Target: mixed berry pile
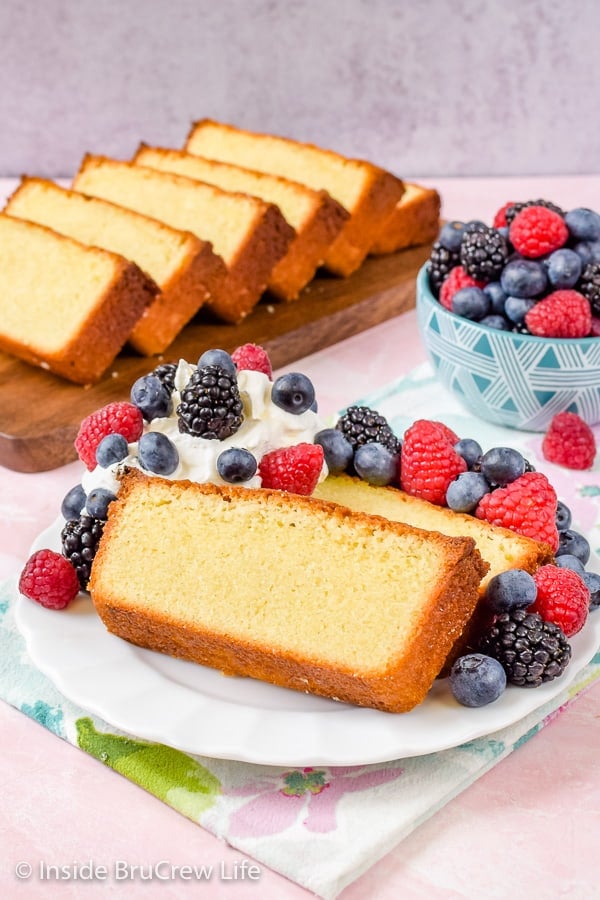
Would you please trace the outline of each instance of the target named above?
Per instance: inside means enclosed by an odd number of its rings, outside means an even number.
[[[442,305],[454,313],[492,328],[554,338],[580,338],[600,336],[600,214],[593,210],[581,207],[565,212],[550,201],[539,199],[520,203],[508,202],[497,212],[491,226],[477,220],[466,222],[454,221],[444,224],[434,245],[427,265],[431,289]]]
[[[459,437],[442,422],[423,419],[415,421],[398,440],[383,416],[366,407],[350,407],[333,428],[324,430],[314,438],[323,445],[329,472],[349,472],[373,484],[397,486],[408,494],[464,514],[469,514],[545,543],[553,549],[557,564],[541,566],[533,575],[520,569],[507,570],[490,581],[484,600],[488,610],[487,627],[476,637],[478,647],[455,661],[449,679],[453,695],[464,706],[482,706],[498,698],[509,684],[535,688],[561,675],[571,659],[570,637],[582,629],[590,610],[600,608],[600,576],[585,569],[591,553],[587,539],[571,527],[571,514],[544,474],[535,471],[528,460],[516,449],[496,446],[485,452],[475,439]],[[597,452],[592,431],[575,413],[561,413],[554,420],[545,438],[544,455],[555,462],[575,468],[590,468]]]
[[[461,438],[443,422],[418,419],[399,438],[383,415],[365,406],[350,406],[333,427],[320,430],[312,443],[300,443],[271,451],[258,459],[244,447],[227,446],[217,455],[217,472],[224,482],[241,485],[259,474],[262,487],[309,495],[315,490],[325,462],[331,474],[345,472],[378,486],[394,486],[413,496],[459,513],[468,514],[550,545],[557,563],[540,567],[533,575],[513,568],[491,579],[484,599],[489,612],[487,629],[479,636],[480,646],[454,663],[449,684],[459,703],[476,707],[497,699],[508,683],[535,687],[562,674],[572,654],[568,639],[584,626],[589,610],[600,607],[600,576],[586,570],[591,548],[584,536],[571,528],[571,511],[558,498],[546,475],[536,471],[522,454],[509,446],[484,450],[473,438]],[[129,401],[111,403],[84,419],[74,445],[88,470],[123,463],[136,441],[139,467],[149,474],[168,475],[177,471],[178,447],[161,431],[144,430],[146,424],[172,413],[177,365],[168,363],[135,381]],[[33,553],[20,576],[21,593],[51,609],[64,609],[88,583],[94,558],[115,494],[102,487],[87,492],[79,483],[68,492],[62,503],[62,553],[46,549]],[[204,352],[182,391],[176,410],[179,431],[201,440],[222,441],[237,433],[244,416],[236,375],[242,368],[260,371],[272,379],[271,364],[263,348],[246,344],[231,355],[219,349]],[[592,431],[576,414],[563,412],[554,418],[542,445],[545,457],[555,463],[582,469],[591,467],[597,451]],[[316,407],[314,386],[304,374],[292,372],[271,381],[271,402],[294,416]]]

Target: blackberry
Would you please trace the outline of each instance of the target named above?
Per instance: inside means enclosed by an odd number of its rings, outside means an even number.
[[[171,393],[175,390],[175,377],[177,369],[177,363],[166,363],[158,366],[150,373],[159,379],[165,388]]]
[[[544,621],[537,613],[528,613],[526,609],[517,608],[497,616],[493,624],[483,636],[479,645],[480,652],[487,654],[498,660],[504,668],[509,682],[519,686],[534,688],[561,675],[570,661],[571,648],[562,630],[553,623]]]
[[[564,218],[565,212],[555,204],[550,201],[542,199],[537,199],[524,202],[516,203],[506,209],[505,214],[507,225],[510,226],[516,215],[526,208],[532,206],[541,206],[549,209]]]
[[[440,241],[436,241],[432,247],[429,260],[427,264],[427,269],[431,288],[434,294],[437,296],[443,282],[451,270],[460,264],[460,251],[452,251],[443,246]]]
[[[84,514],[77,519],[67,521],[61,531],[62,553],[71,563],[75,569],[82,590],[87,590],[87,586],[90,576],[92,565],[104,526],[103,520]]]
[[[579,286],[579,290],[589,300],[593,316],[600,316],[600,263],[596,262],[590,262],[585,267],[581,275]]]
[[[497,229],[487,227],[483,228],[479,227],[477,229],[466,233],[463,238],[460,251],[460,261],[465,271],[473,278],[478,281],[493,282],[499,279],[507,260],[509,252],[508,244],[503,236]]]
[[[379,443],[393,453],[400,453],[401,443],[393,432],[384,416],[366,406],[350,406],[334,427],[342,432],[354,451],[360,446],[369,443]]]
[[[236,377],[218,365],[208,365],[197,369],[192,375],[181,394],[181,401],[177,408],[179,431],[207,439],[223,440],[237,432],[243,422],[243,406],[240,396]]]

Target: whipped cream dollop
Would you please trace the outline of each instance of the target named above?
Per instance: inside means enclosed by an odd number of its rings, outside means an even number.
[[[259,371],[241,370],[236,376],[243,408],[243,420],[239,429],[231,436],[223,440],[208,439],[179,432],[177,410],[182,392],[197,366],[180,359],[175,377],[175,386],[172,396],[172,411],[169,416],[157,418],[144,425],[144,433],[153,431],[165,434],[176,447],[179,455],[179,463],[175,471],[167,477],[173,480],[188,480],[204,483],[226,484],[217,471],[217,458],[227,448],[242,448],[251,452],[259,464],[264,455],[274,450],[302,443],[313,443],[315,435],[327,426],[318,414],[310,409],[298,415],[286,411],[271,401],[272,382],[267,375]],[[97,465],[92,471],[86,471],[82,478],[82,486],[87,494],[94,489],[102,487],[116,494],[119,487],[118,472],[125,467],[138,468],[148,474],[153,475],[140,465],[137,442],[129,444],[128,457],[106,468]],[[253,478],[243,483],[243,487],[256,488],[262,486],[258,472]],[[319,481],[327,477],[327,467],[324,462]]]

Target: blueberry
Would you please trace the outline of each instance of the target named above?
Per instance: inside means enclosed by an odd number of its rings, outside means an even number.
[[[600,239],[600,215],[596,212],[588,208],[576,208],[567,212],[564,219],[570,234],[572,238],[578,241],[595,241]]]
[[[147,422],[151,421],[155,418],[168,416],[172,410],[172,403],[171,394],[158,377],[154,375],[146,375],[136,380],[132,386],[130,395],[132,403],[141,411]]]
[[[478,321],[489,313],[491,306],[491,301],[479,287],[466,287],[457,291],[452,298],[452,312],[463,317],[474,321]]]
[[[466,230],[465,223],[458,221],[452,221],[444,224],[440,231],[438,238],[439,243],[446,249],[452,252],[459,252],[461,245],[463,236]]]
[[[491,314],[486,316],[485,316],[480,320],[480,324],[498,330],[506,331],[510,330],[511,326],[507,319],[503,316],[498,314]]]
[[[373,485],[383,486],[391,483],[397,477],[398,467],[398,455],[393,453],[380,443],[374,442],[360,445],[354,455],[354,467],[359,477]]]
[[[272,386],[271,397],[273,403],[280,408],[288,412],[298,415],[310,409],[315,399],[315,392],[311,380],[301,373],[292,372],[278,377]]]
[[[95,488],[88,494],[85,507],[88,515],[94,518],[103,520],[107,518],[109,504],[116,499],[116,495],[112,492],[104,488]]]
[[[581,258],[575,251],[565,248],[561,248],[548,256],[546,263],[548,279],[553,288],[558,289],[568,289],[574,287],[580,277],[582,269],[582,262]]]
[[[138,452],[140,464],[148,471],[161,475],[168,475],[173,473],[179,465],[179,455],[176,447],[167,436],[159,432],[150,431],[141,436],[138,445]]]
[[[531,299],[510,296],[506,298],[505,309],[505,315],[513,324],[523,324],[526,315],[535,305],[536,301]]]
[[[456,700],[461,704],[468,707],[480,707],[495,701],[505,690],[507,681],[505,672],[501,664],[492,657],[477,653],[473,653],[458,658],[453,664],[449,679],[451,691]]]
[[[226,371],[230,375],[237,376],[237,368],[231,356],[227,351],[220,349],[211,349],[204,352],[200,357],[198,361],[198,369],[208,365],[218,365]]]
[[[485,453],[481,459],[481,472],[490,483],[503,487],[520,477],[526,470],[526,462],[521,453],[514,449],[506,447],[494,447]]]
[[[468,471],[458,475],[456,479],[449,485],[446,495],[446,501],[449,508],[456,512],[472,512],[484,495],[490,492],[490,485],[482,474],[477,472]]]
[[[536,297],[543,293],[547,286],[547,276],[544,266],[537,261],[516,258],[507,263],[502,272],[500,282],[502,289],[507,296],[526,298]]]
[[[63,500],[61,506],[61,513],[65,520],[74,520],[78,519],[85,505],[86,497],[85,491],[81,485],[77,484],[68,491]]]
[[[122,434],[114,433],[108,435],[101,440],[96,449],[96,461],[102,468],[107,468],[113,464],[122,461],[128,454],[129,450],[126,438]]]
[[[503,315],[506,295],[502,288],[500,282],[491,282],[483,287],[484,294],[488,297],[491,303],[491,312],[494,314]]]
[[[571,554],[566,553],[556,557],[555,562],[558,567],[571,569],[579,574],[584,573],[584,564],[579,558]]]
[[[328,428],[322,430],[315,435],[314,442],[322,447],[324,452],[324,458],[330,473],[335,474],[346,470],[352,461],[353,455],[353,447],[340,430],[335,428]]]
[[[600,575],[593,572],[584,571],[582,574],[582,579],[590,591],[590,601],[589,610],[594,610],[600,607]]]
[[[574,252],[582,259],[582,267],[585,268],[590,262],[600,262],[600,240],[598,241],[586,241],[578,242],[573,248]]]
[[[572,521],[572,515],[570,509],[564,502],[559,500],[557,504],[557,508],[555,518],[557,530],[560,532],[569,529]]]
[[[579,533],[571,529],[567,529],[559,533],[559,547],[555,555],[556,556],[567,554],[573,555],[580,559],[584,565],[588,562],[591,552],[589,543],[585,537]]]
[[[470,470],[480,458],[483,452],[479,443],[476,440],[469,438],[459,440],[454,446],[454,449],[465,461]]]
[[[537,588],[533,577],[526,571],[519,569],[509,569],[495,576],[489,581],[485,595],[485,600],[487,604],[494,612],[499,614],[517,608],[527,608],[536,600]]]
[[[218,473],[223,480],[230,483],[239,483],[248,481],[255,475],[257,468],[257,460],[251,452],[245,449],[239,448],[229,448],[221,453],[217,459],[216,466]]]

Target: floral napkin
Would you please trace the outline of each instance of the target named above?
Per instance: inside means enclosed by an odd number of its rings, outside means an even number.
[[[234,847],[327,900],[334,897],[436,811],[552,720],[573,698],[600,678],[600,651],[561,695],[506,729],[449,750],[377,765],[342,767],[325,766],[285,769],[195,756],[119,732],[105,722],[74,705],[32,664],[14,620],[15,582],[0,584],[0,697],[70,743],[76,745]],[[468,416],[436,382],[428,366],[422,366],[410,375],[362,401],[386,415],[398,434],[417,417],[441,418],[462,437],[476,437],[485,448],[501,444],[523,448],[534,465],[546,471],[562,499],[570,505],[577,527],[585,532],[596,552],[600,546],[600,477],[597,466],[592,472],[574,473],[544,464],[540,454],[541,435],[519,434],[482,423]]]

